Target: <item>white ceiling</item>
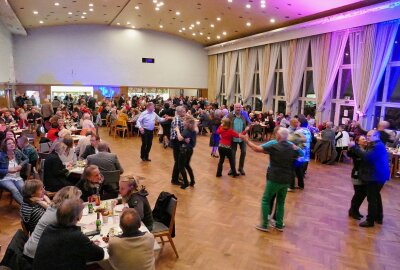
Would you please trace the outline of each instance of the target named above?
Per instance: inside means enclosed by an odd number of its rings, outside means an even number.
[[[82,0],[7,0],[25,29],[40,27],[73,24],[103,24],[118,27],[127,27],[139,29],[148,29],[165,32],[193,40],[207,46],[218,43],[303,22],[381,2],[386,0],[369,0],[363,1],[353,0],[228,0]]]

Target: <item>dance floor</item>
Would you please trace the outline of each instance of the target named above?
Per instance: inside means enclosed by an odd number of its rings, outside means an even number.
[[[318,164],[311,162],[305,181],[305,190],[287,194],[284,220],[286,227],[283,233],[273,230],[269,233],[258,232],[254,227],[260,220],[260,203],[265,185],[265,174],[268,163],[267,155],[255,153],[248,148],[245,167],[246,176],[232,178],[227,175],[229,162],[225,160],[223,177],[215,178],[218,159],[210,157],[209,136],[199,136],[191,163],[196,177],[196,187],[183,190],[170,184],[170,180],[173,163],[172,150],[163,148],[155,137],[150,155],[152,162],[142,162],[139,157],[141,141],[138,137],[112,139],[104,128],[99,130],[103,139],[110,143],[112,152],[117,153],[126,173],[145,177],[141,184],[146,186],[150,194],[149,201],[153,207],[160,191],[174,192],[178,199],[176,218],[176,235],[174,239],[180,258],[176,259],[171,247],[168,243],[156,256],[156,269],[163,269],[352,269],[399,269],[400,261],[400,181],[394,178],[384,186],[382,193],[384,212],[384,224],[369,228],[360,228],[355,220],[349,218],[347,214],[353,189],[350,177],[351,165],[345,164],[330,166]],[[1,259],[13,234],[20,226],[18,207],[15,202],[9,207],[7,195],[3,195],[0,205],[0,229]],[[361,214],[366,214],[366,200],[361,209]]]

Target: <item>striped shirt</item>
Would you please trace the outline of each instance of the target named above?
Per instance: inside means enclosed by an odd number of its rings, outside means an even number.
[[[34,203],[27,203],[24,201],[21,205],[20,215],[23,222],[29,232],[32,233],[34,230],[41,217],[42,217],[46,210],[38,204]]]

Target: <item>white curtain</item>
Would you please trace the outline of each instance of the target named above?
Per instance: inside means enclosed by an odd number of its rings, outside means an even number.
[[[234,92],[235,85],[234,84],[235,80],[236,70],[238,58],[238,51],[232,51],[234,52],[229,52],[225,54],[225,85],[226,89],[225,91],[226,95],[226,99],[229,101],[231,99],[232,95]]]
[[[376,34],[376,24],[363,26],[360,31],[351,32],[349,36],[350,50],[350,57],[352,65],[352,71],[351,73],[354,97],[357,113],[359,113],[361,105],[363,105],[365,100],[367,90],[371,72],[373,55],[374,51],[374,42]]]
[[[268,98],[272,90],[272,87],[275,70],[279,55],[280,51],[280,43],[276,43],[271,45],[267,45],[262,48],[258,48],[258,61],[259,65],[260,87],[261,97],[263,104],[266,104]]]
[[[247,67],[244,76],[244,86],[242,89],[241,87],[242,91],[243,102],[246,103],[252,93],[253,87],[253,82],[255,71],[256,64],[257,60],[257,48],[251,48],[248,52],[248,56]],[[241,83],[242,81],[242,76],[241,78]]]
[[[289,55],[290,53],[290,49],[291,45],[293,48],[293,43],[289,41],[287,41],[281,43],[281,52],[282,56],[281,57],[282,61],[283,77],[283,88],[285,96],[289,95],[288,94],[289,84],[289,79],[288,81],[289,76],[288,75],[290,64],[290,59]],[[286,76],[285,74],[286,72]]]
[[[221,92],[221,86],[223,70],[223,62],[224,56],[223,54],[219,54],[217,57],[217,68],[216,91],[216,98],[218,98]]]
[[[248,56],[248,49],[244,49],[239,51],[238,60],[238,65],[239,79],[239,83],[241,91],[241,95],[243,96],[244,91],[245,87],[246,77],[247,68]]]
[[[374,43],[374,49],[370,76],[366,93],[364,93],[360,99],[360,106],[361,116],[365,116],[377,92],[380,83],[391,55],[394,43],[399,26],[399,20],[394,20],[396,21],[385,22],[377,24],[377,28]]]
[[[291,111],[294,104],[298,101],[300,90],[301,83],[303,78],[305,69],[307,64],[307,60],[308,50],[310,42],[310,38],[301,38],[303,39],[293,40],[289,42],[289,46],[286,46],[285,51],[282,50],[282,56],[286,55],[283,61],[284,65],[285,64],[283,72],[286,104],[287,110]]]
[[[318,42],[318,36],[311,43],[311,48],[313,67],[313,81],[317,98],[317,111],[320,112],[324,111],[326,102],[332,92],[332,88],[338,72],[339,68],[342,63],[345,49],[349,34],[348,30],[345,31],[335,32],[330,35],[329,41],[326,40],[326,36],[322,35]],[[326,48],[329,47],[328,53],[326,53]]]

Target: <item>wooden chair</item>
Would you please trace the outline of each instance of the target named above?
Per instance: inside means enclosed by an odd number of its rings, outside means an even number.
[[[115,122],[114,133],[114,139],[115,139],[117,132],[119,135],[122,130],[123,138],[125,137],[125,132],[127,133],[127,137],[129,137],[129,130],[127,124],[127,122],[125,121],[116,120]]]
[[[175,198],[171,198],[168,207],[167,211],[171,216],[171,220],[168,228],[162,223],[158,222],[154,222],[153,225],[153,230],[151,231],[155,238],[160,237],[162,244],[163,246],[165,242],[169,242],[171,245],[175,253],[177,258],[179,258],[179,256],[175,246],[172,239],[172,233],[175,222],[175,216],[177,205],[177,201]],[[166,236],[168,240],[164,240],[163,237]]]
[[[13,201],[13,197],[10,191],[9,191],[5,189],[0,188],[0,200],[1,200],[3,193],[3,192],[7,192],[10,193],[9,204],[10,205],[11,205]]]

